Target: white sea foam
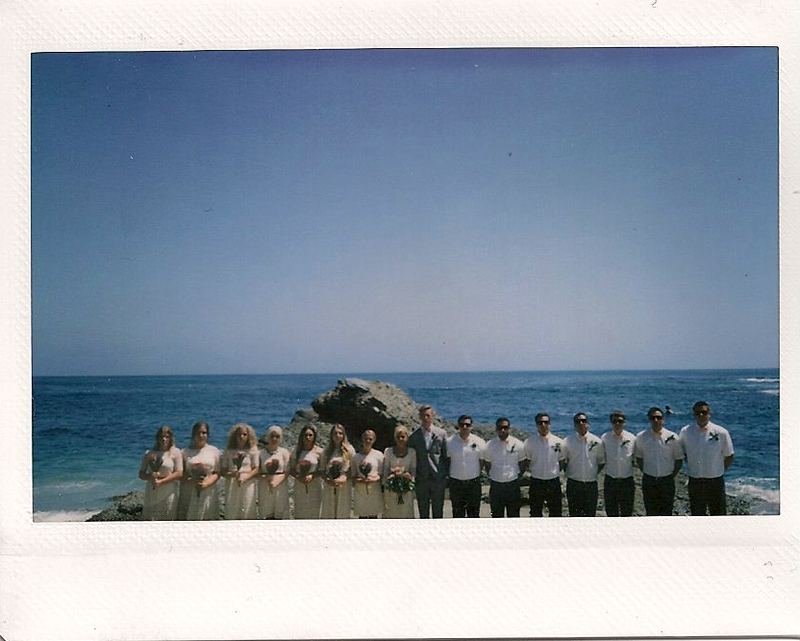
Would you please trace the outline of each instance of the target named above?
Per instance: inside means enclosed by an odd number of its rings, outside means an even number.
[[[780,490],[774,487],[764,485],[777,483],[777,479],[766,479],[742,478],[733,483],[729,484],[727,489],[735,495],[743,495],[757,500],[751,506],[754,514],[778,514],[780,510]]]
[[[100,510],[89,510],[91,511],[79,510],[72,511],[64,510],[57,510],[55,511],[41,511],[33,513],[33,522],[37,523],[54,522],[83,522],[93,515],[98,513]]]
[[[743,380],[747,382],[764,383],[774,383],[779,382],[779,378],[763,377],[754,377],[752,378],[746,378]]]
[[[766,389],[764,390],[760,390],[760,394],[761,393],[779,396],[779,389]]]
[[[99,480],[82,480],[78,481],[69,481],[65,482],[48,484],[46,483],[42,485],[42,489],[54,490],[62,492],[66,492],[91,489],[103,485],[103,482]]]

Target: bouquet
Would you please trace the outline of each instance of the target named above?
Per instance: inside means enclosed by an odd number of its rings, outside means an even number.
[[[200,463],[195,463],[191,465],[191,478],[196,482],[197,486],[196,490],[197,492],[197,496],[199,497],[202,491],[201,483],[202,483],[208,474],[207,469],[205,465]]]
[[[312,462],[307,459],[303,459],[297,463],[297,472],[299,476],[305,477],[311,474],[313,465]],[[307,483],[304,483],[306,493],[309,492]]]
[[[398,496],[398,505],[404,504],[404,493],[415,490],[415,484],[412,479],[408,479],[401,475],[392,474],[387,480],[385,486],[388,491],[395,492]]]
[[[161,468],[163,464],[163,458],[160,454],[152,453],[148,456],[147,463],[147,473],[153,480],[153,489],[157,488],[155,482],[158,477],[156,476]]]
[[[359,464],[358,469],[359,472],[366,480],[372,470],[372,465],[369,461],[364,461]],[[369,494],[369,483],[365,486],[366,488],[366,493]]]
[[[246,456],[246,453],[242,451],[237,451],[235,455],[232,458],[234,464],[238,473],[241,469],[241,468]]]
[[[342,461],[338,460],[333,460],[328,467],[326,475],[327,479],[331,481],[334,481],[339,478],[342,474]]]
[[[271,458],[265,463],[264,468],[264,473],[267,475],[273,475],[277,473],[280,465],[280,461],[276,458]]]

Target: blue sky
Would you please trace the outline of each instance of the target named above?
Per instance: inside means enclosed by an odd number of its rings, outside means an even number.
[[[768,48],[690,48],[686,49],[507,49],[35,54],[32,59],[32,277],[33,375],[434,371],[475,370],[774,367],[778,365],[778,209],[777,50]]]

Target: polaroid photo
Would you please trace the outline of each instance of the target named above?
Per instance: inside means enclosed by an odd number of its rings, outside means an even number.
[[[696,7],[655,0],[605,3],[317,3],[93,3],[0,5],[2,42],[0,260],[2,264],[2,493],[0,497],[0,635],[4,640],[99,639],[771,637],[798,635],[798,443],[780,424],[780,411],[798,401],[798,6],[784,1],[764,7],[717,0]],[[563,518],[530,518],[538,486],[529,456],[548,428],[574,469],[556,473],[565,492]],[[369,477],[360,442],[368,427],[387,461],[379,502],[347,475]],[[699,496],[722,476],[728,515],[690,516]],[[265,470],[280,425],[288,494]],[[353,518],[360,515],[416,517],[430,493],[433,515],[477,509],[481,518]],[[723,456],[682,461],[695,431]],[[653,516],[656,481],[678,489],[664,516]],[[626,507],[628,470],[638,457],[633,507]],[[477,506],[471,497],[480,460],[487,461]],[[430,404],[434,436],[415,431]],[[444,500],[437,486],[449,459],[450,483]],[[681,464],[677,484],[662,463]],[[311,452],[320,473],[300,469]],[[318,450],[302,439],[315,426]]]

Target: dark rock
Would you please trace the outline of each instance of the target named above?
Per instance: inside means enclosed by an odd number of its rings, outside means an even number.
[[[124,495],[112,497],[113,505],[90,517],[87,521],[141,521],[142,511],[143,492],[139,491],[135,491]]]
[[[311,404],[315,416],[307,412],[300,417],[296,414],[294,420],[307,420],[319,423],[326,427],[325,439],[332,424],[339,423],[343,425],[351,443],[357,444],[360,440],[361,434],[367,429],[372,429],[376,434],[375,448],[382,450],[394,443],[394,429],[399,425],[405,425],[411,432],[418,424],[418,413],[420,405],[395,385],[378,381],[368,381],[356,378],[349,378],[338,381],[335,388],[318,396]],[[437,417],[433,423],[444,427],[443,421]]]

